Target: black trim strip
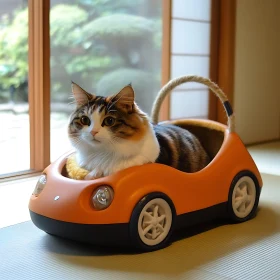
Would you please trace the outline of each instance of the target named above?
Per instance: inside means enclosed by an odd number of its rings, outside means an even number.
[[[129,224],[125,223],[111,224],[82,224],[66,222],[53,219],[44,216],[36,213],[30,210],[30,214],[32,222],[40,229],[50,234],[68,239],[90,244],[108,246],[130,246],[131,242],[129,232]]]
[[[225,101],[223,104],[225,109],[228,116],[229,118],[233,113],[233,111],[230,103],[228,102],[230,101]]]
[[[219,218],[223,218],[227,217],[228,213],[227,208],[227,202],[224,202],[219,204],[199,210],[182,214],[177,216],[175,222],[175,230],[180,229],[185,227],[189,227],[211,221]]]

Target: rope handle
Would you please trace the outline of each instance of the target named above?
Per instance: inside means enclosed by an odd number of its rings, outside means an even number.
[[[235,132],[235,127],[234,116],[232,108],[225,93],[220,89],[218,85],[213,82],[209,79],[199,76],[191,75],[189,76],[182,76],[169,81],[159,92],[153,104],[151,115],[152,122],[157,125],[158,121],[158,117],[161,105],[165,97],[176,87],[181,84],[189,82],[196,82],[204,85],[211,89],[211,90],[220,100],[223,105],[227,115],[228,119],[228,127],[230,132]]]

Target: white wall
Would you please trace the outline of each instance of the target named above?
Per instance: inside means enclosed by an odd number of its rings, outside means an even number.
[[[280,137],[280,0],[237,0],[236,21],[236,42],[235,65],[234,104],[236,119],[237,131],[245,143],[251,143],[275,139]]]

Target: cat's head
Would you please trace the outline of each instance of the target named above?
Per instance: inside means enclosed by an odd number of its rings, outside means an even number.
[[[147,117],[138,107],[135,102],[134,95],[134,91],[131,85],[127,85],[118,93],[112,96],[106,97],[93,95],[87,92],[78,85],[72,82],[72,91],[76,107],[75,111],[71,114],[68,129],[69,138],[73,146],[78,149],[86,146],[95,148],[110,149],[114,150],[115,146],[119,143],[125,144],[128,141],[140,141],[144,136],[148,127],[148,121]]]

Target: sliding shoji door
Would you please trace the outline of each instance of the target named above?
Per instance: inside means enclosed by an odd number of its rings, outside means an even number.
[[[172,0],[171,27],[171,66],[170,77],[171,79],[179,76],[193,74],[209,77],[210,51],[211,7],[211,0]],[[172,93],[170,99],[170,119],[185,118],[208,118],[209,97],[209,93],[207,88],[199,84],[189,83],[177,87]]]

